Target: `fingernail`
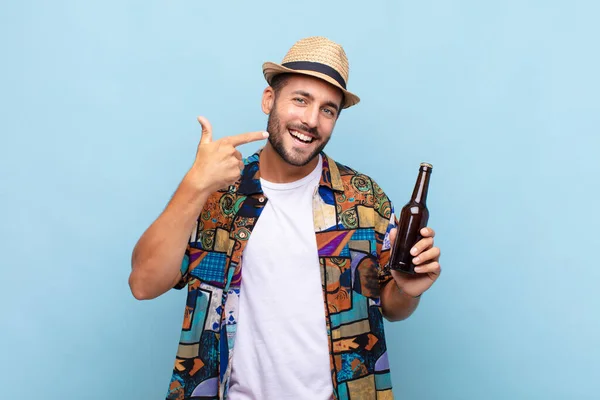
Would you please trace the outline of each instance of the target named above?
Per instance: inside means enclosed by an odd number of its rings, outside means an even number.
[[[413,259],[413,264],[418,264],[420,261],[420,259],[421,258],[417,257]]]
[[[410,250],[410,252],[412,255],[416,255],[417,253],[417,249],[418,248],[414,247]]]
[[[263,131],[263,137],[265,138],[269,137],[269,133],[265,131],[264,133]]]
[[[414,270],[416,272],[422,272],[422,269],[424,268],[420,267],[415,267]]]

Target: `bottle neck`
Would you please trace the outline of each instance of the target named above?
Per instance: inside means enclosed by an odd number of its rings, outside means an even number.
[[[417,203],[425,205],[427,197],[430,176],[431,172],[430,168],[422,166],[419,171],[419,175],[418,175],[414,190],[412,195],[411,202]]]

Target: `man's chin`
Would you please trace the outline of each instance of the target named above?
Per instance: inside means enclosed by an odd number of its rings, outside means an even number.
[[[293,166],[299,167],[303,167],[307,165],[312,161],[318,156],[319,152],[307,154],[297,155],[296,156],[292,155],[288,152],[284,158],[284,161],[289,164]]]

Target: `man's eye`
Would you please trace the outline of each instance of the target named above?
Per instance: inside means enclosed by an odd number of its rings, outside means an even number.
[[[294,101],[304,104],[305,102],[305,100],[301,98],[294,98]]]
[[[328,108],[324,109],[324,111],[332,116],[334,115],[333,111],[330,109],[326,109]]]

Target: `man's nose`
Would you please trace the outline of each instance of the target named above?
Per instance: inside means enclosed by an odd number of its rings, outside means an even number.
[[[303,123],[311,128],[316,128],[318,123],[319,109],[319,107],[315,105],[311,105],[305,109],[305,112],[303,116]]]

